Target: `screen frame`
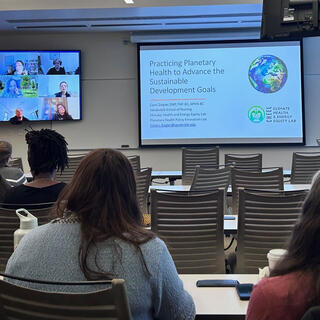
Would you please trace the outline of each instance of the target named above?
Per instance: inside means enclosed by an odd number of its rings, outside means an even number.
[[[166,147],[170,148],[185,147],[197,147],[226,146],[250,146],[254,147],[269,146],[301,146],[305,145],[306,138],[305,135],[305,109],[304,86],[303,59],[303,42],[301,38],[293,38],[295,39],[288,40],[278,39],[280,40],[262,39],[237,40],[209,41],[171,42],[138,43],[137,46],[138,71],[138,105],[139,127],[139,148],[155,148],[159,147],[161,148]],[[141,134],[142,130],[141,115],[141,80],[140,65],[141,65],[140,56],[141,46],[155,46],[159,45],[170,46],[170,45],[175,46],[183,45],[212,44],[220,45],[227,44],[235,44],[258,43],[270,43],[278,42],[299,42],[300,50],[300,63],[301,85],[301,106],[302,137],[302,142],[267,142],[269,143],[263,142],[259,143],[255,142],[249,143],[242,142],[238,143],[189,143],[167,144],[142,144],[142,139]]]
[[[38,53],[36,52],[43,53],[76,53],[78,54],[79,66],[79,113],[79,119],[65,120],[61,121],[64,122],[72,122],[84,120],[82,118],[82,78],[81,57],[81,50],[77,49],[71,50],[56,50],[58,49],[50,50],[23,50],[19,49],[15,50],[14,49],[12,50],[0,50],[0,54],[8,52],[9,53],[17,52],[18,53],[34,53],[32,52]],[[60,120],[56,120],[50,119],[52,120],[37,119],[39,120],[29,120],[28,123],[31,122],[31,123],[50,122],[56,123],[57,122],[61,122]],[[10,125],[10,121],[4,121],[0,120],[0,124],[3,123],[9,123]]]

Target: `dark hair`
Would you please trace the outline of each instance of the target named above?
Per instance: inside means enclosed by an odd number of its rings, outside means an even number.
[[[64,83],[68,86],[68,83],[66,81],[61,81],[59,84],[59,88],[63,82]]]
[[[16,59],[15,64],[18,62],[20,62],[24,68],[25,65],[24,62],[21,60],[17,60]]]
[[[10,84],[13,80],[14,81],[18,89],[20,88],[20,86],[19,81],[13,78],[9,78],[6,82],[5,86],[5,90],[8,94],[10,92],[10,88],[9,90]]]
[[[57,107],[62,106],[63,107],[65,111],[64,115],[67,116],[69,116],[69,114],[64,104],[62,103],[58,103],[56,106],[56,114],[59,114],[59,109],[58,111],[59,108]]]
[[[57,60],[61,66],[62,62],[60,58],[55,58],[53,61],[53,64],[54,66]]]
[[[286,256],[276,265],[275,269],[271,272],[271,276],[275,276],[287,274],[296,271],[310,272],[314,286],[314,291],[312,304],[320,304],[320,170],[315,175],[312,182],[312,186],[302,206],[302,213],[299,220],[295,226],[288,244],[288,250]]]
[[[62,135],[53,130],[49,129],[41,129],[40,131],[32,130],[28,131],[25,137],[28,145],[28,160],[32,174],[37,175],[40,173],[52,172],[55,170],[59,170],[63,171],[66,166],[68,166],[67,143]]]
[[[71,212],[77,216],[81,224],[81,243],[79,249],[79,260],[80,266],[85,276],[88,280],[99,279],[108,279],[112,278],[112,273],[101,269],[97,264],[96,258],[95,261],[97,270],[90,269],[87,260],[89,251],[95,249],[97,258],[97,243],[112,237],[117,237],[135,246],[141,256],[147,273],[148,270],[140,248],[140,245],[148,241],[154,237],[153,233],[145,229],[143,223],[142,215],[139,208],[136,195],[136,185],[133,170],[129,161],[122,153],[111,149],[98,149],[89,153],[80,163],[69,185],[63,190],[58,199],[53,213],[61,218]],[[121,249],[114,243],[118,252],[121,260]]]

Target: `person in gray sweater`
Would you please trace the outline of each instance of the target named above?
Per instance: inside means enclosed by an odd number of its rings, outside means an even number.
[[[6,274],[42,280],[67,281],[99,280],[117,278],[125,279],[131,312],[134,319],[195,319],[195,308],[192,298],[184,289],[166,245],[151,232],[145,229],[143,225],[142,215],[138,207],[134,174],[128,159],[118,151],[107,149],[99,149],[93,151],[84,158],[77,169],[71,183],[61,192],[54,213],[58,216],[48,224],[39,227],[28,233],[21,241],[8,262],[6,269]],[[94,291],[102,288],[102,285],[74,286],[47,285],[13,280],[7,280],[19,285],[47,291],[68,292]]]

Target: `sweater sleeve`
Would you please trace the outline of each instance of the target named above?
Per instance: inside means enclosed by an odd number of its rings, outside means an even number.
[[[273,318],[268,313],[268,309],[271,312],[275,310],[270,310],[269,304],[268,302],[268,298],[264,293],[261,285],[258,284],[254,286],[254,290],[252,291],[250,299],[246,316],[246,320],[267,320]]]
[[[187,291],[184,290],[182,282],[178,275],[172,258],[165,244],[159,260],[160,261],[159,268],[154,280],[154,318],[159,319],[195,319],[195,306],[192,298]]]

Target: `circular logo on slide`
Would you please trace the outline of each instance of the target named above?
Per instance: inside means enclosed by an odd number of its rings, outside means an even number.
[[[286,82],[288,77],[288,73],[287,68],[284,62],[279,58],[275,56],[271,55],[262,55],[254,60],[250,65],[248,74],[251,85],[258,91],[265,93],[273,93],[278,91],[284,86]]]
[[[251,122],[255,123],[259,123],[263,121],[265,117],[265,111],[262,107],[258,106],[252,106],[248,111],[248,117]]]

